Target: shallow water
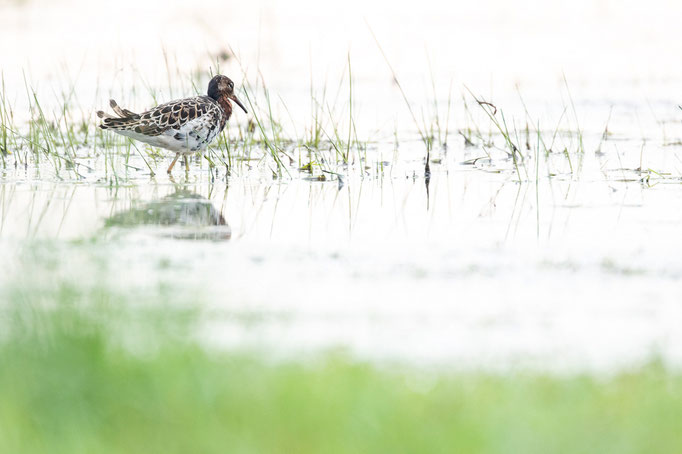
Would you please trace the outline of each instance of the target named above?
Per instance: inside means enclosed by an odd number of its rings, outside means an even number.
[[[654,353],[676,364],[682,359],[682,338],[675,326],[682,315],[678,231],[682,214],[667,207],[680,205],[682,184],[668,180],[652,185],[602,172],[602,178],[542,178],[538,182],[514,183],[513,171],[487,172],[448,158],[433,166],[428,192],[419,162],[384,177],[349,176],[340,181],[311,181],[298,177],[281,181],[252,176],[210,179],[209,171],[196,169],[172,183],[166,178],[139,177],[120,187],[38,181],[5,182],[0,190],[0,239],[5,263],[22,263],[17,272],[30,274],[37,285],[45,255],[59,277],[77,286],[104,285],[142,298],[164,287],[180,301],[195,302],[212,314],[205,333],[209,341],[232,347],[257,347],[279,354],[343,347],[367,357],[468,367],[504,368],[516,366],[558,369],[604,369],[648,361]],[[30,248],[40,259],[25,258]],[[54,279],[55,271],[45,270],[48,279]],[[91,245],[78,239],[97,239]]]
[[[677,326],[682,316],[682,243],[678,238],[682,215],[682,114],[669,96],[682,85],[681,65],[660,54],[615,40],[589,45],[596,26],[570,39],[584,59],[567,52],[570,44],[557,36],[554,49],[510,50],[494,65],[489,57],[499,44],[490,37],[512,32],[517,47],[530,46],[547,27],[541,16],[521,33],[499,12],[487,17],[484,6],[455,7],[438,16],[438,5],[424,5],[440,19],[428,25],[391,9],[392,22],[371,9],[366,14],[386,48],[419,116],[444,118],[448,101],[453,103],[447,149],[436,146],[431,157],[431,178],[424,177],[424,146],[416,137],[414,122],[366,28],[342,13],[364,37],[352,36],[357,134],[368,143],[347,166],[330,165],[332,173],[306,173],[293,164],[277,179],[258,148],[253,161],[236,162],[227,176],[225,168],[209,169],[205,160],[194,160],[189,173],[178,167],[172,180],[163,172],[168,160],[151,160],[158,173],[153,178],[138,154],[110,156],[87,147],[77,150],[77,175],[66,167],[57,172],[49,160],[25,163],[18,152],[5,157],[0,172],[0,250],[3,288],[22,293],[66,284],[83,289],[102,287],[135,302],[163,294],[174,304],[199,306],[209,314],[202,336],[209,342],[232,348],[261,348],[280,356],[340,347],[365,357],[468,368],[506,369],[516,367],[558,370],[610,370],[642,363],[656,356],[676,366],[682,365],[682,337]],[[183,74],[160,69],[158,48],[130,57],[130,36],[97,34],[92,50],[68,33],[64,44],[84,62],[75,79],[72,70],[56,71],[64,52],[51,53],[35,44],[53,7],[30,1],[27,5],[1,6],[16,28],[1,33],[29,37],[23,45],[35,53],[29,76],[42,94],[73,82],[72,110],[102,108],[111,93],[134,109],[152,102],[149,90],[132,91],[127,82],[144,80],[163,98],[194,93]],[[331,19],[310,14],[301,1],[292,23],[273,4],[263,9],[261,34],[236,28],[245,37],[227,39],[218,14],[191,23],[207,23],[196,42],[212,41],[208,55],[230,42],[240,51],[247,79],[257,65],[273,92],[287,101],[276,108],[301,135],[310,118],[309,70],[335,88],[345,69],[345,34],[321,39],[331,46],[303,52],[300,45],[311,40],[300,31],[326,27]],[[619,37],[630,26],[634,42],[681,44],[667,25],[674,15],[656,16],[661,25],[653,38],[633,21],[637,14],[626,8],[616,14],[610,2],[579,2],[561,30],[585,15]],[[523,142],[533,144],[518,169],[478,110],[472,119],[462,104],[459,81],[501,106]],[[163,37],[179,67],[209,65],[211,58],[163,28],[182,22],[182,16],[164,9],[145,33]],[[8,96],[21,119],[24,87],[18,82],[23,55],[14,47],[4,62]],[[519,85],[532,124],[539,121],[545,141],[558,130],[553,154],[535,160],[533,132],[524,137],[527,118],[515,84]],[[456,130],[473,127],[475,120],[498,147],[466,146]],[[477,35],[478,46],[458,47],[458,58],[452,58],[449,17],[462,28],[455,37]],[[426,50],[389,30],[414,23],[427,43]],[[235,113],[228,137],[236,140],[247,119]],[[431,55],[433,74],[407,57]],[[74,23],[73,34],[94,29],[98,21]],[[241,22],[253,23],[259,12],[246,9]],[[632,67],[635,57],[645,55],[653,65]],[[233,58],[223,63],[233,75],[241,72]],[[58,99],[45,95],[47,110],[59,105]],[[580,130],[583,134],[584,152],[576,152]],[[79,2],[84,18],[95,13]],[[539,8],[538,15],[559,13]],[[431,79],[439,94],[431,96]],[[479,109],[469,96],[470,110]]]

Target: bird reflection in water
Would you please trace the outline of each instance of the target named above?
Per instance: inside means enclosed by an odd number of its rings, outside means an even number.
[[[231,236],[231,230],[220,211],[215,208],[211,201],[200,195],[184,189],[180,189],[161,199],[145,203],[137,207],[114,214],[105,221],[105,228],[123,228],[127,229],[145,227],[153,233],[165,237],[181,239],[204,240],[228,240]]]

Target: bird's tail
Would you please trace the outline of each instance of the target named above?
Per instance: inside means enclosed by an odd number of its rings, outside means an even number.
[[[110,105],[112,109],[117,116],[113,116],[103,111],[97,111],[97,116],[103,120],[99,126],[102,129],[125,130],[135,126],[140,118],[140,115],[129,110],[123,109],[117,104],[115,100],[110,99]]]

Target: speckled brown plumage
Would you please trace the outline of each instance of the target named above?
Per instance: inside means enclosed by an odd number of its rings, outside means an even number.
[[[229,114],[222,108],[218,102],[207,96],[183,99],[168,102],[155,107],[141,114],[135,114],[129,111],[123,111],[125,116],[121,115],[117,118],[104,118],[101,129],[128,130],[149,136],[157,136],[170,129],[178,130],[184,125],[205,115],[210,117],[210,122],[218,125],[221,131],[224,127],[225,123],[229,118]],[[112,108],[116,101],[111,100]]]

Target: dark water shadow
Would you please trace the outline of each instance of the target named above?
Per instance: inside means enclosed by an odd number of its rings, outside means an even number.
[[[105,229],[134,229],[145,228],[145,231],[159,236],[179,239],[194,240],[212,240],[216,241],[229,240],[231,236],[231,230],[222,213],[215,207],[211,201],[200,195],[184,189],[178,189],[172,194],[160,199],[144,203],[134,208],[116,213],[105,220]]]

